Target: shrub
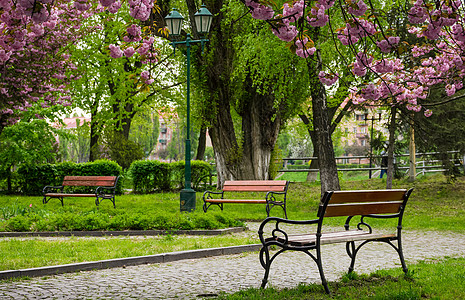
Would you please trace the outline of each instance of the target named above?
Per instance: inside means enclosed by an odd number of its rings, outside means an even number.
[[[134,192],[140,193],[165,192],[175,189],[182,189],[184,186],[184,179],[185,175],[184,171],[185,165],[184,161],[170,163],[166,163],[158,161],[134,161],[130,168],[129,172],[132,179]],[[211,165],[202,161],[191,161],[191,180],[195,188],[211,174]]]
[[[9,219],[7,222],[5,229],[9,231],[15,231],[22,232],[29,231],[31,227],[31,223],[32,223],[29,217],[21,215],[17,215]]]
[[[159,191],[166,191],[170,190],[170,182],[171,168],[170,164],[158,161],[150,161],[140,160],[132,163],[129,169],[133,184],[133,188],[134,192],[141,193],[149,193]]]

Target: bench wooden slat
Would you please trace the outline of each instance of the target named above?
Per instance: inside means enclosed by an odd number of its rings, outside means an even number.
[[[242,180],[239,180],[235,181],[225,181],[224,186],[234,186],[238,185],[241,186],[246,185],[250,186],[257,185],[259,186],[264,185],[277,186],[286,185],[288,181],[282,180],[260,180],[252,181]]]
[[[287,181],[279,181],[266,180],[262,181],[226,181],[223,187],[223,191],[242,192],[266,192],[270,191],[277,192],[282,192],[286,190]]]
[[[115,176],[65,176],[65,177],[63,181],[63,186],[114,186],[117,177]]]
[[[205,199],[205,202],[212,203],[249,203],[266,204],[266,200],[264,199]]]
[[[368,240],[372,240],[388,238],[393,238],[397,236],[395,234],[377,233],[370,233],[365,231],[359,230],[355,230],[353,231],[344,231],[338,232],[322,233],[320,241],[322,245],[329,244],[340,243],[352,241]],[[306,235],[290,235],[288,238],[288,244],[295,246],[308,246],[312,245],[316,243],[316,234],[308,234]],[[285,239],[281,237],[276,238],[279,242],[284,243]]]
[[[329,204],[326,209],[325,213],[325,217],[348,216],[364,215],[373,214],[381,214],[398,213],[403,202],[399,201],[393,201],[391,202],[384,202],[364,203],[342,204]]]
[[[95,194],[79,194],[69,193],[71,194],[63,193],[46,193],[48,194],[44,194],[44,196],[51,197],[94,197],[97,195]]]
[[[395,190],[376,190],[368,191],[364,190],[352,191],[335,191],[331,197],[331,203],[335,204],[340,203],[370,202],[375,202],[398,201],[402,201],[406,190],[402,189]]]
[[[269,186],[263,185],[265,186],[227,186],[223,187],[223,191],[236,192],[266,192],[270,191],[279,192],[284,192],[286,187],[282,186]]]

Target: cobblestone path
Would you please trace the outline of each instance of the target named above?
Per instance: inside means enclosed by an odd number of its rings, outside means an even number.
[[[0,299],[170,299],[194,299],[201,295],[217,294],[222,291],[230,293],[246,288],[259,286],[263,275],[263,270],[259,263],[257,252],[244,254],[178,261],[172,263],[145,265],[67,274],[10,282],[0,283]],[[404,253],[408,264],[423,259],[445,257],[465,257],[465,235],[450,233],[403,231]],[[292,287],[302,282],[320,282],[317,268],[313,261],[304,254],[290,252],[280,255],[273,264],[270,275],[270,283],[279,287]],[[392,268],[400,265],[396,252],[386,244],[377,243],[366,246],[358,255],[355,270],[360,273],[366,273],[383,268]],[[328,281],[337,280],[347,269],[349,263],[344,244],[323,246],[323,265]],[[253,224],[251,230],[256,231]]]

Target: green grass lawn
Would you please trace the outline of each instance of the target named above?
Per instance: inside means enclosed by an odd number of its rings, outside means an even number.
[[[431,261],[425,261],[409,266],[409,273],[405,276],[399,268],[390,270],[381,270],[369,275],[358,275],[354,273],[344,276],[339,282],[329,282],[331,295],[325,294],[323,287],[319,284],[302,284],[295,288],[289,289],[268,288],[264,289],[249,289],[229,295],[224,294],[217,298],[231,300],[241,299],[255,300],[268,299],[279,300],[284,299],[288,300],[295,299],[384,299],[412,300],[417,299],[465,299],[465,258],[450,258],[445,260]]]
[[[0,230],[6,231],[12,223],[36,231],[42,228],[56,230],[78,230],[76,226],[82,229],[95,230],[99,229],[114,230],[129,229],[123,226],[134,226],[138,229],[185,229],[226,227],[243,225],[239,220],[262,221],[266,216],[264,205],[254,204],[225,204],[223,212],[213,206],[206,214],[202,210],[201,193],[197,193],[197,208],[195,213],[179,213],[179,193],[166,193],[145,195],[127,195],[117,196],[117,209],[113,208],[110,202],[103,202],[98,210],[92,198],[66,198],[64,208],[57,199],[45,205],[41,204],[41,197],[0,196]],[[48,240],[36,238],[20,239],[0,238],[0,270],[42,266],[84,261],[151,254],[174,251],[255,243],[260,241],[240,236],[227,236],[220,237],[174,237],[168,238],[162,237],[142,239],[130,238],[64,238]],[[444,176],[435,175],[423,178],[413,183],[405,181],[394,181],[394,188],[415,188],[407,206],[404,219],[404,230],[433,230],[465,232],[465,177],[449,183]],[[288,195],[288,215],[290,219],[315,219],[320,195],[320,186],[316,183],[291,183]],[[342,189],[385,189],[385,180],[373,179],[360,181],[341,181]],[[344,219],[332,217],[328,224],[334,226],[342,226]],[[282,209],[277,207],[272,210],[272,215],[282,217]],[[238,194],[234,196],[249,197]]]

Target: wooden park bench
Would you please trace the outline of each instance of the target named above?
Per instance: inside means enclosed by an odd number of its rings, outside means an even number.
[[[278,255],[287,250],[301,251],[308,255],[316,262],[325,291],[330,293],[324,274],[322,265],[321,246],[326,244],[345,243],[347,253],[351,260],[348,272],[353,272],[356,256],[361,247],[370,242],[385,242],[397,250],[404,273],[408,270],[403,257],[401,234],[403,213],[409,197],[413,189],[392,190],[353,191],[331,191],[324,194],[320,203],[317,219],[301,221],[284,219],[272,217],[265,219],[261,224],[258,231],[262,247],[259,254],[260,262],[265,271],[261,287],[265,287],[268,280],[271,264]],[[396,219],[394,233],[375,232],[367,221],[372,218],[379,219]],[[344,230],[329,232],[323,231],[324,220],[330,217],[345,217]],[[287,224],[304,225],[315,224],[317,228],[305,234],[296,234],[292,235],[284,231],[280,224]],[[271,237],[264,238],[264,230],[266,225],[272,226]],[[271,246],[278,246],[278,251],[270,257],[270,250]],[[360,216],[360,220],[351,227],[352,222],[355,216]],[[315,249],[315,254],[310,252]]]
[[[218,205],[223,211],[223,203],[229,203],[266,204],[266,213],[269,218],[270,210],[275,206],[280,206],[283,208],[285,217],[287,220],[286,199],[289,182],[284,180],[279,181],[269,180],[260,180],[258,181],[225,181],[222,191],[218,192],[209,191],[205,191],[203,195],[203,202],[204,200],[203,209],[205,213],[211,205]],[[249,199],[243,199],[225,198],[225,192],[266,192],[265,196],[261,198]]]
[[[95,202],[97,206],[105,199],[111,200],[115,209],[115,196],[116,188],[119,176],[65,176],[61,186],[45,186],[43,190],[43,204],[47,204],[50,200],[55,198],[60,200],[63,207],[63,199],[65,197],[94,197],[96,198]],[[64,190],[65,187],[91,187],[91,193],[69,192]]]

